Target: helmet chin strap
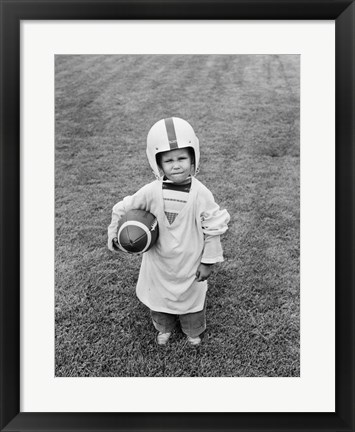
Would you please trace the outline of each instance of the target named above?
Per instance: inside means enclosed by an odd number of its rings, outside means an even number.
[[[159,175],[154,171],[152,171],[153,175],[155,176],[156,180],[161,181],[162,181],[163,177],[164,176]]]

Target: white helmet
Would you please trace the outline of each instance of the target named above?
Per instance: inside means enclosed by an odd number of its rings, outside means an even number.
[[[190,147],[194,150],[195,162],[195,174],[197,173],[200,158],[199,141],[191,125],[186,121],[180,118],[174,117],[173,117],[160,120],[153,125],[148,133],[147,140],[147,150],[146,150],[149,163],[153,171],[157,178],[161,178],[161,174],[156,160],[156,155],[159,153],[180,148],[185,148]]]

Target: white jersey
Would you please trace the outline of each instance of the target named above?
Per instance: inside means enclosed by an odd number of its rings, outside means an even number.
[[[152,310],[174,314],[185,314],[199,311],[203,309],[207,290],[207,281],[196,282],[196,272],[201,261],[205,263],[214,263],[223,261],[223,251],[218,237],[226,231],[230,216],[226,210],[221,210],[214,200],[212,193],[198,180],[192,176],[191,190],[188,195],[186,203],[172,224],[170,224],[164,212],[164,206],[161,182],[157,180],[143,187],[133,195],[125,198],[113,207],[112,221],[108,229],[109,243],[117,234],[117,228],[118,222],[125,212],[132,209],[143,209],[155,215],[158,221],[159,229],[159,238],[153,247],[142,255],[142,261],[136,291],[138,299]],[[204,242],[205,238],[218,238],[218,242]],[[206,247],[208,243],[213,247]]]

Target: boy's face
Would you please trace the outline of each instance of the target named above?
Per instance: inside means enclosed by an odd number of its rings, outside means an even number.
[[[190,154],[187,148],[183,148],[181,149],[176,149],[169,151],[161,153],[160,165],[163,171],[167,178],[175,183],[183,183],[189,176],[192,172],[193,165],[191,159]]]

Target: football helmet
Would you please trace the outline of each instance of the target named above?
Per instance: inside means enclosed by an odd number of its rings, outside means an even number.
[[[191,125],[186,121],[177,117],[172,117],[160,120],[154,124],[148,132],[147,141],[147,148],[146,150],[149,163],[156,177],[160,179],[162,178],[162,174],[159,169],[156,158],[156,154],[180,148],[184,148],[191,147],[194,152],[194,164],[195,170],[194,175],[198,172],[199,161],[200,157],[199,145],[199,141]]]

